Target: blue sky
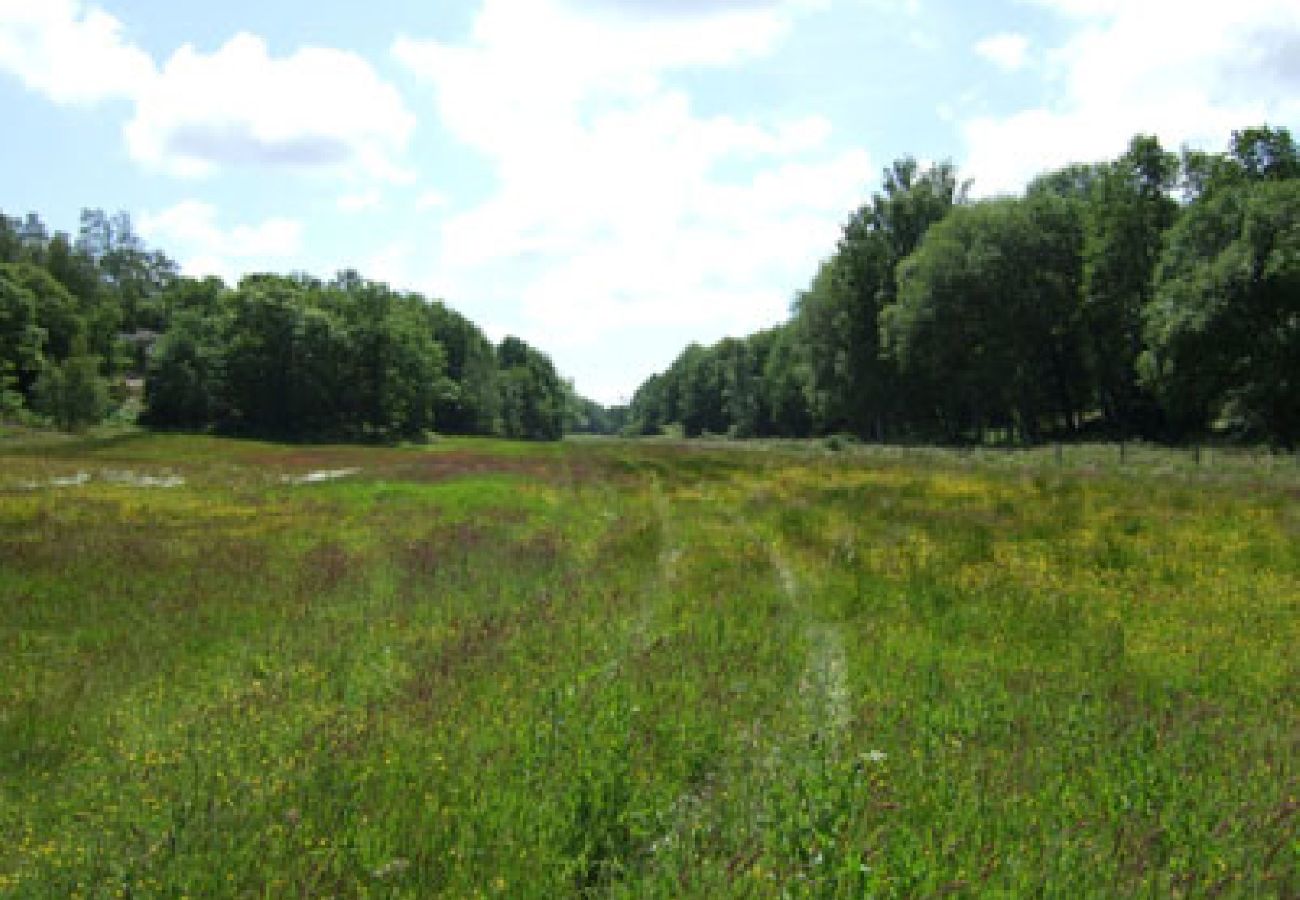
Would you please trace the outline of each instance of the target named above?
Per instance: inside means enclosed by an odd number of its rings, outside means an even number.
[[[581,392],[607,403],[626,398],[647,375],[666,366],[686,343],[743,334],[785,319],[791,300],[833,248],[841,222],[878,184],[879,171],[900,154],[955,161],[980,195],[1014,191],[1044,168],[1117,155],[1135,131],[1155,132],[1168,145],[1222,149],[1232,128],[1263,122],[1296,128],[1300,120],[1300,5],[1291,0],[729,0],[522,0],[178,3],[159,0],[0,0],[0,102],[8,132],[0,147],[0,208],[12,215],[38,210],[52,228],[74,230],[82,206],[129,210],[142,234],[196,275],[301,270],[325,277],[342,268],[444,299],[498,337],[514,332],[547,351]]]

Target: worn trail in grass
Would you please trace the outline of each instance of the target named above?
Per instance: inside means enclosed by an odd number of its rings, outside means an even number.
[[[129,437],[0,448],[0,896],[682,896],[1151,895],[1286,896],[1300,892],[1296,846],[1300,515],[1290,469],[1240,464],[1229,477],[1152,457],[1133,470],[928,453],[826,454],[793,447],[762,452],[598,442],[536,447],[464,440],[411,449],[297,447],[185,437]]]

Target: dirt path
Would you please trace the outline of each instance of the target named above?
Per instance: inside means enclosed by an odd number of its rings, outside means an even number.
[[[799,692],[805,706],[805,717],[812,734],[834,747],[838,744],[851,719],[847,671],[847,658],[842,630],[832,623],[817,621],[802,600],[798,579],[788,562],[774,544],[769,544],[769,552],[784,593],[793,606],[808,618],[803,627],[807,647],[805,665],[799,681]]]
[[[839,625],[819,619],[806,594],[798,574],[777,543],[746,520],[735,519],[734,528],[762,540],[782,595],[801,623],[805,655],[790,702],[798,714],[796,730],[779,733],[770,730],[767,723],[756,720],[741,738],[752,767],[745,790],[754,806],[748,813],[756,820],[768,814],[764,808],[777,787],[792,778],[792,763],[803,758],[812,742],[820,753],[833,756],[839,753],[852,719],[845,638]],[[649,847],[651,853],[666,853],[712,815],[717,787],[711,779],[678,796],[666,816],[667,828]],[[670,497],[656,485],[655,506],[662,531],[658,580],[669,591],[680,588],[680,563],[688,551],[677,531]],[[635,628],[642,640],[653,630],[653,603],[648,603]]]

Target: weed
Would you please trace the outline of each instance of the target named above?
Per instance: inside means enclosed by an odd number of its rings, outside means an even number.
[[[1212,463],[1157,449],[1072,446],[1061,453],[882,448],[842,441],[816,445],[587,441],[540,447],[458,439],[405,448],[321,447],[124,432],[80,439],[6,438],[0,454],[0,888],[3,896],[287,896],[1296,896],[1300,883],[1295,846],[1300,565],[1294,467],[1216,450]]]

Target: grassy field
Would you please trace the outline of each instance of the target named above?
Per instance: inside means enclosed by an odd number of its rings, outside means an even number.
[[[0,440],[0,896],[747,897],[810,896],[1300,896],[1300,652],[1300,467],[1288,457],[1130,451],[1120,466],[1113,447],[978,454],[788,446],[759,449],[590,441],[540,447],[456,440],[410,449],[287,446],[192,437],[121,434],[97,440]]]

